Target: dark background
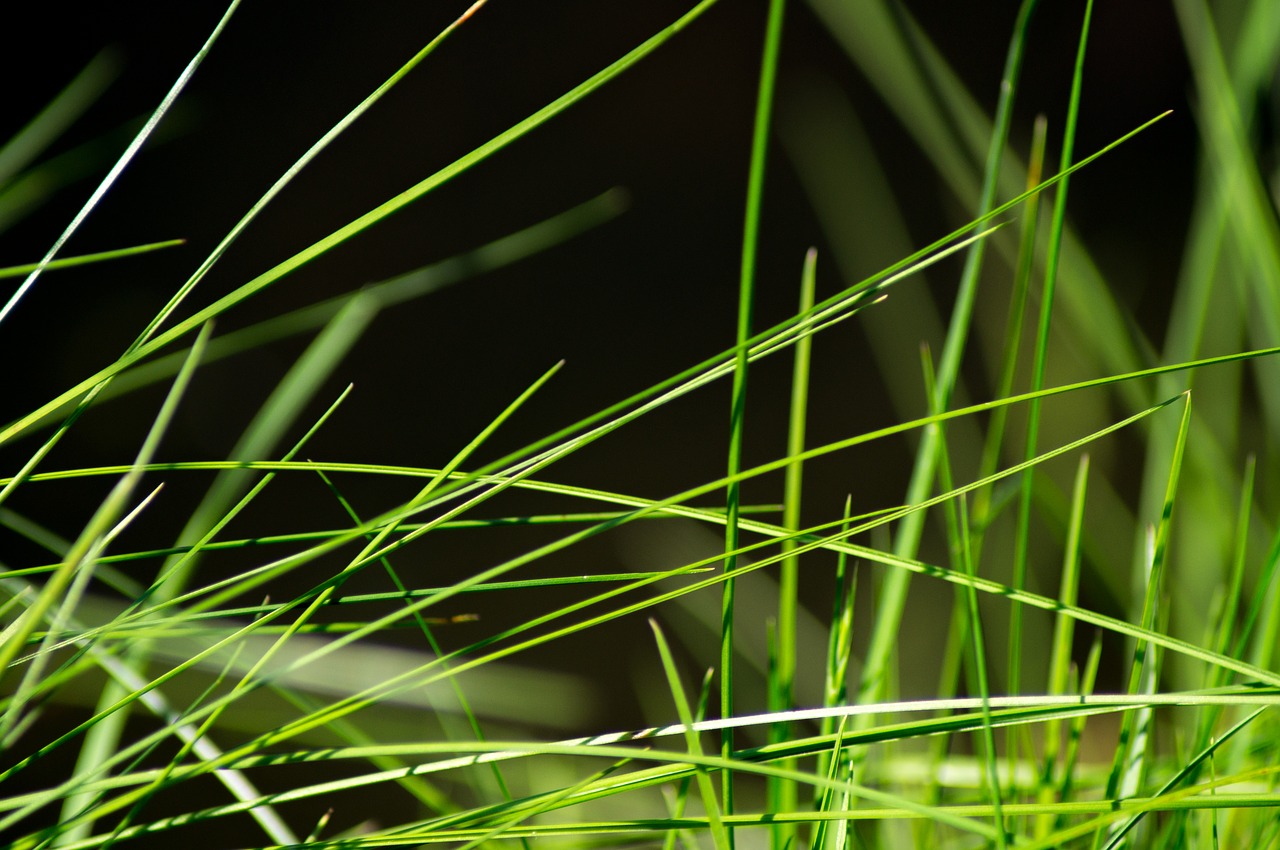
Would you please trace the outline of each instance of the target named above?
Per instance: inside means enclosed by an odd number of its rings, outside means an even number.
[[[544,254],[385,312],[313,406],[317,415],[349,381],[357,392],[307,449],[313,458],[433,466],[443,463],[535,378],[562,358],[568,365],[481,454],[488,461],[733,344],[744,193],[765,2],[725,0],[638,66],[543,127],[219,320],[220,333],[451,256],[621,186],[630,200],[625,215]],[[115,358],[235,221],[308,146],[461,11],[463,3],[248,2],[240,9],[161,131],[64,251],[71,255],[180,236],[186,247],[95,269],[47,274],[0,331],[9,421]],[[539,108],[677,18],[692,4],[493,1],[294,181],[204,281],[183,314],[216,298],[423,178]],[[1167,4],[1100,4],[1094,18],[1077,152],[1088,153],[1168,108],[1178,112],[1145,137],[1086,170],[1072,185],[1072,219],[1145,328],[1161,328],[1189,208],[1195,146],[1181,45]],[[121,128],[152,110],[221,15],[220,4],[86,4],[72,13],[53,3],[31,7],[31,52],[5,54],[5,136],[17,129],[104,48],[119,74],[88,114],[51,147],[50,156],[101,140],[81,163],[85,173],[0,236],[0,264],[32,262],[45,251],[125,143]],[[925,245],[969,218],[810,10],[798,1],[788,8],[778,95],[780,105],[816,79],[832,82],[856,105],[906,213],[915,244]],[[723,474],[728,405],[727,382],[561,463],[548,478],[658,498]],[[162,455],[170,459],[221,458],[306,341],[292,340],[203,370]],[[774,143],[766,190],[755,327],[762,328],[793,313],[801,259],[809,245],[828,248],[784,150]],[[857,323],[817,345],[812,443],[897,422]],[[904,3],[990,111],[1017,4]],[[1033,25],[1014,131],[1015,146],[1025,152],[1033,115],[1043,112],[1061,127],[1083,3],[1044,3]],[[853,488],[866,508],[900,501],[910,467],[909,440],[827,463],[811,477],[806,502],[824,520]],[[129,462],[163,394],[157,387],[95,409],[43,468]],[[784,356],[754,372],[749,396],[747,462],[761,462],[783,454],[788,364]],[[78,485],[27,487],[13,504],[70,536],[83,524],[103,490]],[[326,495],[284,484],[271,514],[245,520],[250,530],[333,527],[343,519]],[[527,545],[527,538],[476,535],[436,576],[468,575]],[[548,572],[625,569],[611,544],[599,542],[545,567]],[[369,514],[412,493],[353,479],[347,494]],[[180,520],[200,490],[177,480],[153,527]],[[944,306],[955,286],[955,266],[943,266],[928,282]],[[6,475],[36,446],[29,438],[1,451]],[[828,264],[820,266],[819,297],[847,285]],[[748,492],[748,499],[777,500],[776,480]]]
[[[334,386],[357,382],[351,409],[320,436],[320,446],[360,444],[403,462],[426,464],[461,444],[535,376],[563,357],[568,367],[499,440],[548,431],[727,346],[733,335],[743,197],[765,4],[725,0],[640,66],[471,171],[282,282],[220,322],[219,331],[376,281],[481,244],[620,185],[631,198],[626,215],[554,251],[383,315]],[[249,3],[239,10],[159,135],[65,249],[73,254],[180,236],[183,248],[103,269],[47,275],[8,322],[0,344],[11,370],[8,419],[100,366],[123,347],[239,216],[302,151],[458,13],[461,3],[380,4],[374,14],[351,3]],[[190,303],[204,304],[412,184],[539,108],[677,17],[688,4],[511,3],[494,0],[294,181],[205,280]],[[1092,167],[1073,184],[1072,217],[1130,302],[1159,329],[1188,208],[1194,147],[1185,95],[1188,80],[1170,11],[1162,4],[1106,4],[1095,14],[1078,151],[1089,152],[1166,108],[1180,110],[1148,139]],[[17,128],[104,47],[118,65],[119,77],[51,153],[111,134],[154,107],[221,14],[220,4],[134,4],[79,9],[70,22],[54,3],[40,9],[59,35],[19,63],[9,57],[6,119]],[[919,245],[960,224],[965,214],[805,5],[793,2],[787,21],[779,101],[813,79],[831,79],[857,104]],[[724,406],[707,417],[682,416],[621,454],[635,463],[592,463],[593,485],[630,487],[650,495],[716,474],[722,464]],[[768,173],[756,326],[762,328],[792,311],[800,258],[822,236],[782,149],[775,143]],[[1016,3],[976,11],[938,3],[906,4],[984,104],[993,106]],[[1032,115],[1042,111],[1060,123],[1083,3],[1045,4],[1034,20],[1014,136],[1024,151]],[[279,361],[215,368],[229,385],[186,427],[187,456],[223,453],[301,343],[272,348]],[[9,264],[37,260],[95,183],[85,178],[0,237],[0,257]],[[145,425],[152,407],[114,404],[113,419]],[[121,143],[101,145],[85,176],[102,174]],[[860,357],[857,334],[846,334],[839,357]],[[934,285],[944,306],[955,276],[939,275]],[[859,403],[872,408],[880,389],[872,376]],[[1139,217],[1125,200],[1141,190],[1147,200]],[[773,456],[779,443],[761,438],[759,459]],[[757,403],[751,413],[765,418],[783,406]],[[839,288],[827,266],[819,295]],[[677,445],[688,448],[683,464],[667,463]]]

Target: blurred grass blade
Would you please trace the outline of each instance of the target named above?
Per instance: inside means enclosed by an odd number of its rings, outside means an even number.
[[[0,147],[0,187],[6,186],[31,164],[86,111],[109,85],[118,72],[118,61],[111,52],[105,51],[98,54],[23,128]]]

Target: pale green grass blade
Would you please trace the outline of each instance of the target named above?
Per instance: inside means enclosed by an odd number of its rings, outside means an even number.
[[[124,830],[137,820],[143,809],[153,799],[153,795],[163,787],[173,770],[193,752],[196,742],[204,739],[217,724],[222,712],[218,710],[207,717],[193,736],[183,740],[182,745],[150,784],[151,794],[143,796],[121,819],[115,826],[111,835],[102,845],[104,850],[110,847]],[[260,822],[271,825],[265,831],[268,838],[283,836],[296,840],[294,835],[271,808],[264,806],[258,810]],[[239,649],[237,646],[237,652],[224,664],[217,677],[193,703],[191,708],[198,706],[202,700],[215,691],[225,678],[233,665]],[[128,773],[140,766],[146,756],[141,757],[122,772]]]
[[[1251,713],[1228,729],[1219,737],[1215,738],[1209,745],[1202,749],[1163,785],[1155,796],[1160,797],[1168,794],[1185,780],[1196,775],[1202,763],[1210,759],[1218,748],[1234,738],[1237,733],[1251,725],[1267,709],[1261,708]],[[1114,850],[1119,847],[1127,834],[1142,820],[1147,812],[1139,812],[1113,832],[1111,839],[1103,850]],[[1185,821],[1185,812],[1179,812],[1177,820]]]
[[[694,719],[676,665],[661,629],[655,620],[650,619],[650,626],[654,634],[667,684],[672,696],[681,723],[686,729],[685,742],[691,757],[699,759],[703,754],[699,733],[694,730]],[[727,850],[731,845],[731,840],[722,820],[716,790],[706,770],[695,769],[695,778],[706,814],[709,820],[712,837],[717,850]],[[731,771],[724,771],[721,777],[723,781]]]
[[[1188,393],[1168,478],[1164,506],[1157,526],[1151,534],[1149,565],[1144,576],[1145,584],[1140,622],[1145,629],[1154,629],[1164,590],[1164,579],[1173,512],[1191,418],[1191,401]],[[1149,711],[1127,716],[1121,730],[1112,775],[1108,780],[1106,796],[1136,796],[1146,771],[1148,732],[1151,716]],[[1154,693],[1159,661],[1156,650],[1140,639],[1135,643],[1134,656],[1128,682],[1128,693]]]
[[[887,577],[879,592],[876,625],[867,651],[857,697],[859,702],[876,702],[884,697],[888,684],[887,677],[906,603],[911,576],[904,572],[895,572]],[[1001,89],[996,126],[991,134],[986,159],[986,173],[977,209],[980,218],[995,206],[1001,164],[1009,130],[1028,23],[1036,5],[1034,0],[1024,0],[1010,42]],[[951,315],[934,392],[930,401],[931,412],[941,412],[948,407],[954,391],[969,332],[977,285],[983,258],[982,249],[976,246],[967,257],[954,310]],[[925,430],[917,451],[907,494],[907,502],[920,502],[929,494],[934,482],[940,435],[935,428]],[[909,557],[917,553],[923,529],[924,513],[918,513],[909,518],[897,532],[895,550],[900,556]],[[853,773],[855,780],[861,776],[860,758]]]
[[[1230,194],[1229,208],[1234,221],[1227,233],[1238,242],[1254,282],[1247,296],[1250,339],[1280,340],[1280,223],[1251,147],[1213,19],[1207,7],[1198,0],[1180,0],[1174,4],[1190,58],[1204,119],[1200,122],[1213,161],[1222,170],[1221,179]],[[1259,386],[1264,409],[1269,422],[1280,422],[1280,395],[1275,386],[1280,375],[1269,363],[1260,366]]]
[[[1237,507],[1237,520],[1231,568],[1226,589],[1222,592],[1218,626],[1211,642],[1219,653],[1243,656],[1245,635],[1243,631],[1233,653],[1233,637],[1236,633],[1245,576],[1245,564],[1254,487],[1255,463],[1252,455],[1248,460]],[[1201,712],[1196,728],[1193,750],[1204,752],[1214,745],[1214,736],[1222,715],[1222,710],[1209,707]],[[1228,677],[1220,668],[1213,667],[1205,671],[1205,687],[1219,687],[1227,685]],[[1165,831],[1172,836],[1187,828],[1187,819],[1181,816],[1173,819]],[[1199,777],[1200,766],[1199,762],[1188,766],[1186,777],[1193,782]],[[1232,771],[1239,770],[1240,762],[1228,751]],[[1236,752],[1244,752],[1246,747],[1238,747]],[[1246,741],[1251,736],[1242,736]]]
[[[1087,716],[1081,716],[1070,722],[1067,746],[1063,761],[1064,765],[1060,784],[1059,799],[1064,801],[1073,799],[1075,789],[1078,784],[1076,777]],[[1093,695],[1102,653],[1102,632],[1096,631],[1084,668],[1079,678],[1079,693],[1084,696]],[[1060,815],[1056,815],[1059,827],[1063,819]]]
[[[811,850],[823,850],[823,848],[845,848],[848,843],[848,822],[838,818],[833,824],[826,821],[819,821],[814,827],[812,833]],[[828,756],[825,752],[820,755],[819,765],[826,763],[825,774],[829,780],[835,781],[839,777],[847,777],[850,766],[848,759],[843,757],[844,744],[843,739],[846,718],[841,718],[839,724],[834,730],[835,741]],[[851,809],[851,798],[847,792],[838,794],[828,787],[823,792],[815,811],[821,813],[842,812]]]
[[[1082,456],[1078,464],[1073,491],[1072,505],[1059,588],[1059,597],[1065,605],[1076,606],[1079,593],[1080,573],[1080,548],[1089,470],[1089,455]],[[1046,687],[1047,694],[1066,694],[1069,688],[1075,621],[1065,616],[1058,616],[1055,620]],[[1067,764],[1058,765],[1061,741],[1061,726],[1054,721],[1046,725],[1042,757],[1043,762],[1037,796],[1040,802],[1047,803],[1052,799],[1056,789],[1067,774]],[[1049,824],[1043,819],[1038,822],[1037,837],[1043,838],[1048,831]]]
[[[797,654],[796,630],[799,578],[798,559],[787,558],[780,565],[776,627],[777,641],[777,662],[771,682],[769,708],[773,711],[784,711],[793,707],[793,693]],[[788,432],[787,454],[793,456],[804,452],[812,342],[812,336],[805,336],[795,346]],[[803,473],[803,464],[798,462],[787,467],[785,471],[782,526],[794,530],[800,529]],[[806,314],[813,307],[817,253],[811,248],[806,254],[801,280],[801,292],[798,314]],[[778,786],[770,783],[768,810],[775,812],[796,811],[798,800],[795,785]],[[773,847],[783,847],[798,840],[794,830],[784,827],[773,832]],[[790,736],[790,731],[785,725],[771,728],[771,742],[778,743]],[[785,541],[782,550],[789,551],[792,547],[791,541]],[[794,769],[795,764],[783,764],[785,768]]]
[[[239,4],[239,0],[233,0],[202,46],[184,69],[165,96],[123,153],[41,260],[38,266],[29,273],[23,282],[0,309],[0,323],[6,318],[35,283],[42,271],[55,257],[66,242],[99,204],[163,119],[209,53]]]
[[[829,633],[823,691],[823,707],[828,708],[844,704],[847,697],[847,681],[849,666],[853,653],[853,624],[857,577],[856,566],[850,571],[846,552],[837,554],[831,623]],[[840,529],[842,533],[847,533],[851,519],[851,496],[846,498]],[[827,718],[823,720],[819,730],[822,735],[830,735],[836,733],[835,720]],[[817,765],[817,772],[830,775],[830,769],[827,764],[828,755],[820,755]],[[834,750],[830,758],[837,757]]]

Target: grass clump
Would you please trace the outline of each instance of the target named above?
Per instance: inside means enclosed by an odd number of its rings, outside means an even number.
[[[137,845],[381,847],[426,845],[956,847],[1268,846],[1276,842],[1277,560],[1274,486],[1280,423],[1280,235],[1267,165],[1277,153],[1261,109],[1280,54],[1280,22],[1264,0],[1212,12],[1194,0],[1174,2],[1192,72],[1202,157],[1177,287],[1158,335],[1123,303],[1071,223],[1071,183],[1111,160],[1159,145],[1166,104],[1094,150],[1077,142],[1088,116],[1092,3],[1081,10],[1065,112],[1020,123],[1023,65],[1036,49],[1036,0],[999,25],[1011,33],[993,114],[977,104],[921,27],[894,4],[772,1],[757,25],[754,133],[742,135],[746,181],[734,334],[706,333],[708,356],[578,417],[564,398],[550,427],[526,438],[519,422],[545,416],[564,363],[511,363],[507,401],[478,413],[466,388],[449,397],[449,414],[476,427],[430,466],[386,459],[372,430],[341,444],[325,438],[362,400],[341,378],[381,316],[454,282],[584,244],[624,206],[616,189],[443,260],[335,296],[253,313],[276,289],[532,135],[631,68],[724,21],[706,0],[510,127],[222,292],[215,269],[296,180],[415,71],[499,9],[470,5],[296,159],[114,353],[11,415],[1,430],[0,518],[9,550],[1,563],[0,836],[13,848]],[[790,22],[820,23],[911,135],[961,208],[945,236],[904,243],[900,258],[869,275],[857,273],[859,239],[893,243],[909,230],[849,102],[824,83],[793,84],[784,74]],[[0,318],[10,331],[53,275],[142,265],[179,248],[168,240],[73,255],[74,237],[146,152],[238,11],[234,4],[51,247],[3,270],[16,284]],[[722,470],[652,496],[580,477],[623,459],[608,445],[704,398],[715,399]],[[290,357],[218,459],[168,455],[207,373],[268,351]],[[796,309],[764,311],[770,177],[784,161],[795,169],[826,242],[794,258]],[[896,410],[835,436],[822,400],[831,340],[865,335]],[[0,152],[0,180],[21,187],[66,123],[103,87],[94,64]],[[81,464],[80,436],[123,408],[149,411],[127,453]],[[897,496],[843,471],[842,459],[907,452]],[[648,726],[604,725],[588,703],[603,691],[646,710]],[[785,439],[756,457],[772,409]],[[880,325],[897,300],[912,306],[905,325]],[[421,368],[404,350],[375,375]],[[608,681],[579,677],[598,654]],[[846,226],[873,219],[882,230],[870,238]],[[822,480],[853,492],[827,504]],[[418,403],[402,391],[389,418]],[[661,340],[639,360],[662,362]],[[918,282],[948,280],[935,297]]]

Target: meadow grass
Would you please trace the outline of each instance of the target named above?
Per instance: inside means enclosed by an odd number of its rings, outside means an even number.
[[[214,321],[545,124],[640,61],[661,62],[663,44],[712,21],[707,0],[527,118],[253,278],[186,313],[187,300],[233,244],[310,163],[448,38],[463,38],[484,0],[470,7],[309,148],[244,215],[123,351],[1,427],[0,524],[39,555],[3,558],[0,605],[0,839],[15,849],[146,845],[360,847],[512,845],[714,847],[1266,847],[1280,842],[1277,736],[1280,532],[1273,509],[1280,430],[1280,238],[1262,107],[1280,61],[1280,6],[1245,0],[1213,13],[1199,0],[1174,0],[1194,78],[1202,157],[1180,276],[1160,340],[1147,339],[1070,224],[1070,180],[1099,159],[1158,142],[1165,103],[1111,144],[1081,152],[1074,143],[1087,100],[1091,1],[1082,8],[1066,115],[1038,118],[1018,152],[1015,108],[1038,0],[989,25],[1011,31],[996,110],[987,116],[913,19],[887,2],[808,4],[966,208],[965,222],[870,276],[860,276],[848,222],[877,218],[888,242],[909,231],[892,191],[848,192],[843,174],[880,172],[849,104],[833,94],[791,97],[778,85],[788,3],[767,4],[746,184],[735,337],[717,354],[514,450],[491,450],[495,435],[556,387],[554,363],[435,468],[364,461],[313,459],[309,445],[350,395],[320,396],[380,312],[590,233],[621,210],[615,191],[444,261],[223,333]],[[715,383],[730,384],[723,474],[658,499],[557,481],[557,463]],[[161,447],[202,368],[295,336],[308,341],[223,459],[164,460]],[[808,192],[843,283],[815,248],[796,258],[795,314],[765,329],[754,318],[768,168],[785,153]],[[866,331],[902,406],[886,424],[822,443],[811,439],[816,340]],[[601,729],[575,713],[575,680],[537,671],[525,659],[554,657],[565,672],[601,630],[646,620],[653,674],[630,683],[657,726]],[[113,263],[175,247],[171,240],[70,257],[62,247],[120,180],[217,42],[235,4],[55,243],[0,273],[18,280],[0,323],[22,322],[22,300],[59,268]],[[843,452],[908,443],[915,455],[900,502],[814,505],[805,482]],[[102,402],[158,386],[165,389],[142,441],[109,463],[60,469],[58,447]],[[562,555],[629,529],[661,541],[709,528],[723,544],[634,567],[558,574]],[[527,542],[460,579],[437,585],[404,564],[446,534],[514,535]],[[98,85],[91,68],[0,152],[0,181],[15,186]],[[293,482],[306,482],[347,520],[341,528],[238,530]],[[102,496],[70,540],[50,529],[66,522],[11,507],[16,494],[62,481]],[[909,364],[876,328],[885,301],[902,297],[945,333]],[[165,542],[143,545],[161,479],[200,478],[200,498]],[[787,438],[770,461],[750,464],[743,450],[757,404],[786,407]],[[789,398],[759,399],[749,376],[768,359],[791,359]],[[924,274],[957,277],[937,303],[907,285]],[[769,605],[766,648],[750,645],[753,611]],[[361,499],[367,479],[397,495],[388,506]],[[483,598],[502,598],[494,617],[463,613]],[[801,588],[820,586],[828,607],[810,611]]]

